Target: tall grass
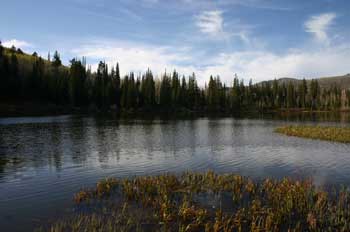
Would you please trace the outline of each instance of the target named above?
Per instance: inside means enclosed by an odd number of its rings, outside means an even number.
[[[286,178],[282,180],[266,179],[262,181],[254,181],[249,178],[231,174],[219,175],[212,172],[205,173],[185,173],[180,176],[171,175],[149,176],[126,179],[108,179],[98,183],[95,189],[81,190],[74,198],[78,207],[86,208],[98,204],[96,208],[92,207],[88,210],[56,222],[46,229],[52,231],[226,231],[350,231],[350,195],[348,190],[326,191],[316,188],[311,181],[297,181]]]

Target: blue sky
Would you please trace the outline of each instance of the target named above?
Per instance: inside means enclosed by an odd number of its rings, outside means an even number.
[[[119,61],[122,74],[130,71],[143,72],[149,67],[158,75],[175,69],[187,75],[195,71],[199,83],[204,84],[210,75],[219,75],[226,83],[230,83],[235,73],[247,81],[251,79],[258,81],[279,77],[304,77],[309,78],[323,76],[350,74],[350,1],[344,0],[201,0],[65,0],[58,1],[46,0],[25,1],[20,0],[1,0],[2,11],[0,15],[0,39],[5,46],[15,45],[28,52],[36,51],[46,58],[48,51],[59,50],[65,64],[73,57],[87,57],[88,62],[94,68],[99,60],[104,60],[110,64],[114,64]]]

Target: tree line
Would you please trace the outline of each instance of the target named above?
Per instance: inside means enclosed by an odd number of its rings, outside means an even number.
[[[159,78],[154,77],[152,71],[148,69],[144,74],[131,73],[121,78],[118,63],[111,68],[103,61],[99,62],[97,70],[93,73],[84,58],[80,60],[75,58],[70,61],[69,67],[63,66],[59,53],[55,52],[52,58],[43,59],[35,53],[28,55],[24,54],[20,49],[13,48],[5,48],[0,44],[0,99],[7,100],[20,99],[51,102],[56,104],[77,107],[95,107],[102,110],[190,110],[195,111],[232,112],[254,110],[282,109],[293,109],[297,108],[317,110],[325,110],[338,109],[342,107],[349,107],[350,101],[350,91],[341,89],[334,85],[328,88],[321,89],[317,80],[293,82],[280,82],[276,80],[254,84],[250,81],[247,85],[235,75],[232,85],[228,86],[220,80],[219,76],[210,76],[209,80],[204,87],[199,87],[194,73],[189,76],[182,76],[177,72],[165,73]]]

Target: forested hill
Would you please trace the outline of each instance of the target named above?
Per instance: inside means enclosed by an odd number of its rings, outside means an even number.
[[[313,110],[330,110],[349,109],[350,101],[349,76],[317,79],[310,80],[284,79],[263,82],[258,84],[246,83],[235,76],[232,80],[232,85],[227,85],[221,81],[219,77],[200,77],[209,79],[204,87],[198,86],[195,74],[184,76],[174,71],[170,73],[164,73],[160,78],[154,77],[152,71],[148,70],[141,74],[136,75],[132,72],[122,77],[119,72],[119,63],[111,67],[102,61],[99,62],[97,70],[93,72],[86,67],[85,60],[72,59],[69,66],[63,66],[58,51],[44,60],[35,53],[29,55],[16,48],[5,48],[0,45],[0,114],[6,104],[13,102],[36,102],[52,104],[70,109],[82,109],[124,111],[215,111],[234,112],[288,109]]]
[[[350,89],[350,74],[345,74],[347,75],[340,76],[324,77],[316,78],[320,87],[320,88],[325,89],[330,87],[334,85],[342,89]],[[288,84],[288,82],[291,82],[295,84],[300,84],[302,81],[302,79],[290,78],[279,78],[277,80],[280,85],[284,84]],[[308,84],[312,83],[311,82],[311,80],[307,80]],[[271,83],[274,81],[272,80],[268,81]]]
[[[30,73],[32,70],[33,65],[35,61],[39,58],[39,56],[35,51],[33,54],[29,54],[24,52],[19,48],[11,47],[13,48],[2,47],[3,51],[3,55],[5,55],[9,58],[11,59],[11,55],[13,54],[16,56],[18,64],[18,70],[20,75],[24,75]],[[51,59],[49,53],[47,58],[40,57],[40,58],[43,62],[45,66],[45,68],[50,68],[51,62],[48,61],[48,59]],[[61,63],[59,63],[60,69],[63,69],[68,70],[68,67],[65,66]],[[54,55],[52,56],[58,55],[59,56],[57,52],[51,55]]]
[[[41,57],[35,52],[31,55],[23,52],[21,49],[13,47],[11,48],[2,47],[0,42],[0,76],[1,80],[0,93],[0,100],[3,101],[23,99],[29,101],[34,99],[37,100],[50,102],[52,100],[49,96],[49,92],[53,93],[65,88],[63,79],[69,74],[69,67],[62,65],[58,52],[54,52],[52,61],[48,54],[48,60]]]

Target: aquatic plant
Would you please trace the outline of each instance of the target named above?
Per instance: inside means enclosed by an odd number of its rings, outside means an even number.
[[[98,183],[95,188],[80,191],[74,198],[78,208],[83,206],[91,209],[56,222],[47,229],[51,231],[226,231],[350,231],[350,195],[348,189],[340,189],[329,192],[315,187],[310,180],[299,181],[286,178],[280,180],[266,179],[262,181],[255,181],[249,178],[231,174],[218,175],[211,171],[206,173],[185,173],[179,176],[173,175],[146,176],[127,179],[107,179]],[[98,202],[98,207],[94,204],[94,202]]]
[[[332,127],[314,126],[290,125],[288,126],[280,127],[275,130],[275,132],[283,134],[290,136],[294,136],[299,137],[315,139],[331,141],[335,142],[350,143],[350,128]]]
[[[74,194],[74,200],[76,203],[80,203],[88,200],[94,197],[98,197],[101,198],[107,196],[115,189],[118,184],[118,183],[117,179],[113,178],[108,178],[97,182],[96,187],[95,189],[83,189],[78,192],[79,193]]]

